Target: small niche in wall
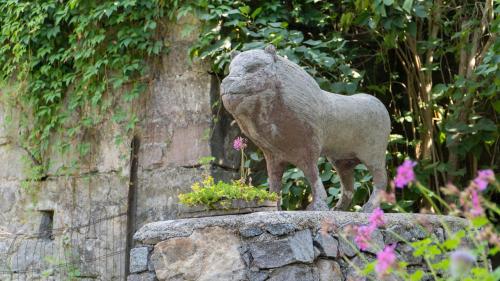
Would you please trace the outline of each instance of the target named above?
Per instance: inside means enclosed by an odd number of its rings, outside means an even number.
[[[42,210],[38,212],[42,213],[41,214],[41,220],[39,230],[40,239],[54,240],[53,233],[54,212],[54,210]]]

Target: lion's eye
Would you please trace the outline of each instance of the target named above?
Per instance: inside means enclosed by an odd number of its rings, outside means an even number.
[[[247,67],[246,66],[246,70],[248,73],[252,73],[257,71],[261,66],[262,65],[256,64],[252,65],[251,65]]]

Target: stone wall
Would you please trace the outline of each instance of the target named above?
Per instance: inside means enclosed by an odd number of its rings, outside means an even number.
[[[218,178],[231,178],[234,174],[238,154],[230,154],[230,141],[238,133],[237,128],[229,127],[228,115],[211,106],[218,98],[218,79],[208,73],[208,68],[204,64],[189,62],[187,55],[189,45],[196,37],[195,31],[190,37],[184,38],[180,36],[185,21],[177,24],[167,24],[169,28],[164,36],[165,44],[170,46],[170,52],[152,67],[156,70],[147,92],[137,104],[137,109],[141,119],[135,130],[135,135],[125,138],[122,144],[116,146],[115,138],[121,131],[112,121],[106,121],[100,126],[89,131],[86,138],[91,143],[91,153],[88,157],[80,158],[71,153],[67,155],[54,154],[50,158],[51,166],[45,177],[40,181],[22,188],[22,183],[26,178],[26,163],[30,161],[30,155],[19,145],[16,109],[5,105],[4,100],[0,98],[0,280],[30,280],[38,278],[45,280],[60,280],[69,274],[77,275],[76,279],[89,280],[113,280],[122,279],[126,276],[127,247],[132,245],[127,239],[143,224],[152,221],[177,218],[182,210],[177,205],[177,194],[186,191],[195,180],[200,179],[203,173],[210,173]],[[205,171],[197,164],[200,157],[215,155],[219,161],[209,171]],[[78,160],[79,168],[68,175],[61,176],[58,169],[74,159]],[[211,117],[216,113],[222,122],[214,124]],[[42,233],[47,226],[53,233],[49,235]],[[76,268],[67,268],[64,264],[76,265]],[[195,23],[194,19],[184,18],[187,22]],[[48,269],[55,271],[43,273]],[[12,117],[12,122],[5,121]]]
[[[209,66],[202,63],[189,62],[187,51],[197,36],[196,31],[187,37],[181,37],[182,30],[186,24],[196,25],[196,20],[186,16],[179,23],[169,26],[165,38],[171,45],[169,54],[162,59],[159,71],[151,86],[151,94],[146,101],[144,116],[138,134],[140,145],[138,156],[137,187],[135,200],[137,215],[134,225],[136,230],[145,223],[161,220],[178,218],[182,210],[178,203],[177,195],[181,192],[189,191],[192,183],[200,179],[203,173],[214,174],[218,179],[234,177],[238,160],[238,153],[220,153],[220,151],[230,151],[230,141],[238,134],[237,127],[231,129],[226,121],[227,113],[211,108],[219,98],[217,77],[209,74]],[[199,158],[214,155],[218,161],[209,171],[203,171],[199,164]],[[213,115],[216,115],[221,122],[213,123]]]
[[[358,253],[352,240],[341,234],[349,226],[367,224],[368,214],[341,212],[263,212],[244,215],[185,219],[156,222],[145,225],[134,236],[138,246],[131,251],[130,261],[133,274],[128,277],[128,281],[145,280],[198,280],[243,280],[258,281],[271,280],[275,281],[350,280],[366,280],[355,270],[367,262]],[[441,223],[444,221],[453,232],[466,226],[466,221],[459,218],[409,214],[387,214],[385,229],[376,231],[372,237],[375,247],[369,249],[364,253],[368,261],[373,261],[377,250],[386,244],[398,242],[400,238],[393,233],[409,241],[416,241],[434,234],[440,241],[447,238]],[[411,247],[399,242],[396,249],[399,261],[406,261],[413,271],[419,268],[426,269],[422,260],[413,256]],[[424,221],[425,228],[418,226]]]

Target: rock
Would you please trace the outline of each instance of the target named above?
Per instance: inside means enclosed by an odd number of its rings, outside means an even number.
[[[375,254],[379,251],[384,248],[385,244],[384,243],[384,239],[382,234],[380,230],[378,229],[377,229],[372,233],[371,240],[371,244],[369,248],[364,251],[367,252]]]
[[[261,228],[257,227],[243,227],[239,229],[239,231],[240,235],[246,238],[253,237],[257,236],[263,233],[263,231]]]
[[[319,233],[314,237],[314,242],[315,248],[318,248],[320,252],[320,256],[335,258],[338,256],[338,241],[330,235],[324,235],[320,233]]]
[[[155,274],[151,272],[144,272],[146,273],[136,274],[132,274],[127,277],[127,281],[155,281],[157,280]]]
[[[395,225],[388,228],[385,232],[385,244],[391,244],[403,241],[403,239],[407,241],[412,242],[426,238],[430,235],[427,230],[415,222],[415,224],[411,225]],[[400,238],[392,233],[399,234]]]
[[[321,259],[317,261],[316,266],[318,270],[319,276],[319,280],[322,281],[339,281],[343,280],[343,277],[342,272],[340,266],[337,262],[331,260]]]
[[[345,237],[346,236],[340,235],[338,236],[339,246],[339,254],[342,258],[344,256],[351,257],[355,256],[357,252],[357,248],[355,243],[353,239]]]
[[[271,276],[267,281],[318,281],[319,277],[313,273],[312,268],[306,265],[291,265],[276,269],[272,272]]]
[[[278,224],[273,224],[267,225],[265,226],[265,230],[273,235],[279,236],[291,233],[295,230],[295,226],[293,224],[285,223],[282,223]]]
[[[413,247],[405,243],[404,244],[400,244],[396,247],[396,251],[400,254],[401,260],[406,262],[410,265],[414,265],[419,264],[422,262],[422,257],[417,257],[413,256],[414,251],[415,251]]]
[[[284,239],[265,241],[259,241],[249,244],[249,250],[250,254],[253,259],[253,264],[259,268],[274,268],[279,267],[296,262],[312,263],[314,259],[314,253],[311,232],[308,230],[303,230],[296,233],[291,237]]]
[[[199,281],[222,280],[245,280],[246,268],[240,256],[239,248],[241,247],[240,238],[231,230],[224,229],[219,227],[211,227],[194,231],[189,237],[182,237],[166,240],[159,243],[155,246],[151,259],[153,263],[157,277],[160,281],[167,280],[195,280]]]
[[[136,273],[149,270],[148,269],[148,256],[150,251],[150,247],[139,247],[131,249],[130,254],[130,272],[132,273]]]
[[[368,259],[366,261],[362,258],[358,256],[355,256],[348,264],[345,275],[345,279],[348,281],[362,281],[369,280],[364,276],[363,276],[361,272],[358,271],[361,270],[369,263],[374,260],[374,258],[367,256],[364,257]],[[377,279],[372,279],[375,280]]]
[[[247,273],[247,275],[248,281],[262,281],[266,280],[269,276],[266,272],[260,271],[255,271],[249,270]]]

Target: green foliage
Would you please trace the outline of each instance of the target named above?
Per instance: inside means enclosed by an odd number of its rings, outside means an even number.
[[[500,268],[491,270],[489,261],[500,251],[500,241],[499,230],[495,228],[500,212],[495,208],[491,208],[485,195],[485,190],[481,191],[476,184],[472,183],[461,191],[457,187],[450,188],[448,185],[448,194],[462,198],[456,206],[443,203],[454,214],[467,218],[469,223],[462,229],[458,229],[443,219],[438,225],[444,230],[444,236],[436,232],[437,225],[427,221],[427,217],[423,216],[419,218],[413,223],[415,231],[424,234],[419,238],[402,236],[386,225],[382,224],[377,227],[398,241],[395,245],[394,262],[390,262],[380,254],[382,249],[378,249],[377,259],[361,268],[357,268],[358,273],[374,280],[456,280],[500,280]],[[434,192],[417,181],[414,186],[430,200],[432,206],[444,202],[443,198],[436,197]],[[493,176],[487,179],[490,192],[500,194],[500,184]],[[419,260],[424,265],[421,269],[400,260],[406,258],[410,253],[415,260]],[[362,260],[368,261],[366,252],[361,251],[353,243],[352,248]],[[345,239],[360,234],[347,232],[339,234]],[[471,192],[477,192],[479,200],[471,204]],[[377,264],[385,262],[389,270],[377,268]],[[375,243],[369,239],[366,243],[371,247],[377,248]],[[404,250],[406,247],[411,248],[411,253]],[[492,213],[496,215],[485,216]],[[328,228],[328,224],[323,227]]]
[[[34,162],[45,169],[48,164],[46,157],[52,147],[57,151],[64,152],[71,148],[72,140],[79,140],[76,150],[82,156],[89,152],[90,144],[85,141],[91,130],[98,128],[105,120],[110,118],[121,125],[123,133],[129,133],[138,120],[133,111],[132,102],[145,90],[150,71],[146,66],[147,59],[160,54],[165,48],[164,43],[158,35],[163,19],[173,17],[178,1],[169,1],[169,6],[163,1],[156,0],[142,1],[129,0],[125,1],[18,1],[10,0],[0,2],[0,27],[0,79],[20,84],[18,90],[11,93],[11,99],[15,106],[22,110],[21,129],[22,144],[30,153]]]
[[[232,200],[242,200],[250,202],[253,201],[262,202],[266,200],[275,201],[279,198],[276,193],[270,193],[263,188],[260,188],[245,184],[241,181],[234,181],[231,183],[226,183],[222,181],[215,183],[213,177],[207,176],[201,183],[197,182],[192,185],[192,192],[178,195],[180,203],[189,206],[198,206],[200,205],[205,206],[211,209],[215,207],[215,203],[225,207],[230,207]]]
[[[365,92],[375,95],[385,103],[391,115],[393,129],[388,149],[389,170],[393,171],[405,155],[420,159],[419,175],[439,194],[438,186],[452,180],[464,183],[467,177],[457,178],[457,176],[472,176],[480,166],[496,166],[498,159],[499,130],[497,117],[500,107],[497,95],[500,91],[499,56],[500,40],[496,35],[500,22],[498,15],[500,4],[496,1],[461,1],[359,0],[333,1],[263,1],[195,0],[182,7],[183,12],[195,12],[203,24],[199,38],[190,51],[193,58],[210,59],[214,73],[226,74],[231,51],[261,48],[268,44],[275,44],[279,54],[299,64],[316,79],[322,89],[343,94]],[[285,174],[285,189],[290,195],[283,207],[293,209],[308,201],[309,187],[298,170],[288,170]],[[408,209],[419,210],[422,206],[422,194],[404,191],[401,198]],[[334,200],[337,193],[334,182],[323,181],[331,191],[329,200]],[[324,177],[328,177],[332,169],[321,162],[319,167]],[[358,188],[355,198],[363,198],[367,190]],[[370,186],[359,181],[365,176],[357,176],[358,185]]]

